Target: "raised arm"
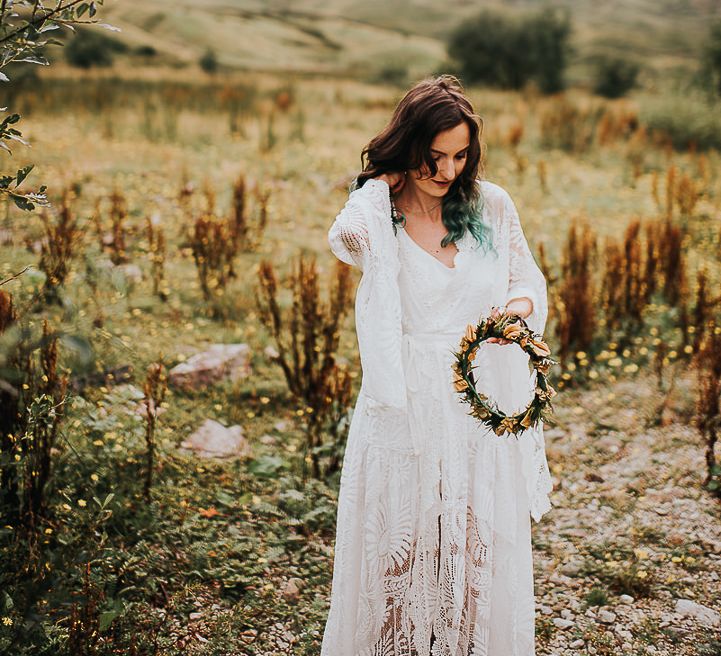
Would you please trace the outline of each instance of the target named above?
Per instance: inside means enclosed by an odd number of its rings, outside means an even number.
[[[509,284],[506,299],[506,304],[516,298],[528,298],[533,306],[532,312],[525,320],[531,330],[542,335],[545,328],[548,313],[547,288],[546,281],[531,252],[522,228],[517,210],[511,198],[507,196],[504,205],[504,220],[508,225],[510,266],[509,271]]]
[[[350,192],[349,197],[344,206],[336,217],[328,233],[328,240],[331,250],[336,257],[347,264],[358,266],[361,270],[365,269],[365,264],[373,251],[373,245],[371,241],[367,224],[367,211],[372,208],[379,209],[389,216],[391,209],[390,204],[389,185],[383,180],[373,178],[366,181],[363,186]]]

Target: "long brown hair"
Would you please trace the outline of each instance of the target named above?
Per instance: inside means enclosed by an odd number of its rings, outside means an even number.
[[[368,143],[361,153],[362,171],[352,183],[350,189],[360,188],[367,180],[389,172],[396,172],[419,168],[424,164],[428,167],[431,177],[436,175],[437,168],[430,150],[432,142],[438,133],[454,127],[465,121],[470,130],[470,141],[465,165],[461,173],[452,183],[442,202],[442,220],[448,232],[441,242],[442,247],[459,240],[468,228],[480,245],[490,245],[491,228],[482,221],[483,198],[478,180],[483,174],[481,135],[484,121],[475,111],[458,78],[448,73],[432,78],[426,78],[415,84],[404,96],[396,107],[388,125]]]

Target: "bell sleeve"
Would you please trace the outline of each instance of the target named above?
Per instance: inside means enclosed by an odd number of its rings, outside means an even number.
[[[368,202],[389,217],[391,209],[388,183],[384,181],[373,178],[366,181],[363,186],[350,192],[348,199],[343,207],[336,217],[328,232],[328,242],[332,252],[339,259],[350,266],[356,266],[363,271],[367,262],[374,250],[366,217]]]
[[[542,335],[546,324],[548,312],[547,287],[545,277],[534,259],[524,234],[516,207],[512,199],[507,195],[505,200],[504,217],[508,225],[509,245],[509,280],[505,303],[508,304],[513,299],[523,297],[529,298],[534,306],[532,312],[525,320],[530,329],[537,334]]]

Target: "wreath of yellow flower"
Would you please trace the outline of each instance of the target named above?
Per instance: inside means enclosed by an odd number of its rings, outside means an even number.
[[[453,364],[455,390],[461,395],[460,402],[471,404],[470,414],[492,429],[499,436],[509,433],[517,436],[542,420],[550,421],[550,413],[553,409],[550,400],[556,395],[556,391],[547,383],[547,375],[552,365],[559,363],[550,358],[550,349],[541,336],[531,331],[523,318],[515,314],[505,313],[495,318],[485,318],[476,326],[469,324],[460,344],[460,350],[454,353],[456,360]],[[492,337],[502,338],[518,344],[529,356],[536,373],[535,395],[527,407],[516,415],[506,415],[485,395],[476,391],[472,362],[481,343]]]

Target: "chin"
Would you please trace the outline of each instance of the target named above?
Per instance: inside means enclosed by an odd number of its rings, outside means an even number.
[[[423,186],[423,190],[431,195],[440,197],[446,195],[452,186],[453,182],[448,185],[444,187],[439,186],[433,182],[429,181]]]

